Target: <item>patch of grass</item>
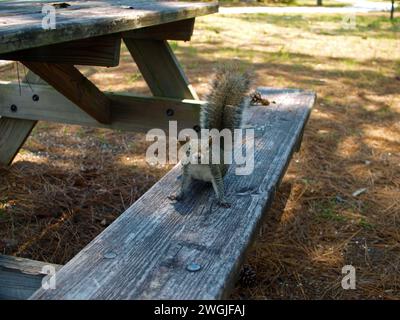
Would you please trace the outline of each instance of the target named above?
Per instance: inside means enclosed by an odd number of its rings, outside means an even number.
[[[315,0],[294,0],[293,4],[291,5],[296,6],[308,6],[313,7],[317,6],[317,1]],[[347,4],[338,2],[334,0],[323,0],[323,6],[326,7],[343,7],[347,6]]]
[[[284,47],[283,47],[277,52],[275,52],[271,54],[271,57],[275,57],[276,58],[280,61],[284,61],[283,62],[287,61],[292,60],[293,57],[292,56],[290,52],[286,51]]]
[[[214,33],[218,34],[224,29],[219,26],[209,25],[205,25],[201,28],[204,30],[210,31]]]
[[[69,127],[68,126],[64,126],[63,130],[63,134],[64,136],[69,135]]]
[[[345,217],[340,215],[337,213],[331,208],[325,208],[321,210],[320,216],[324,219],[325,219],[333,221],[342,222],[346,220],[346,218]]]
[[[174,51],[177,50],[179,47],[179,43],[176,41],[169,41],[169,44],[173,51],[174,49]]]
[[[364,218],[361,218],[359,222],[359,225],[363,228],[367,230],[371,230],[375,228],[375,225],[369,222]]]
[[[85,137],[86,135],[85,131],[82,127],[78,127],[78,129],[76,131],[76,136],[81,139]]]
[[[333,105],[335,102],[335,96],[330,95],[326,94],[328,95],[324,95],[324,96],[320,101],[321,104],[328,105]]]
[[[195,57],[198,53],[198,49],[195,47],[191,45],[185,47],[181,47],[182,53],[189,56],[190,57]]]
[[[243,21],[259,23],[273,24],[281,27],[292,28],[301,28],[303,29],[308,28],[309,20],[310,22],[311,17],[303,17],[303,15],[296,14],[292,14],[283,16],[279,15],[270,15],[262,13],[256,14],[244,14],[239,16],[238,18]]]
[[[128,74],[127,76],[127,80],[132,83],[137,81],[141,79],[142,77],[141,73],[137,72],[136,73]]]
[[[322,141],[326,141],[327,143],[338,140],[339,139],[340,135],[339,133],[333,130],[328,130],[330,131],[325,131],[319,132],[319,139]]]
[[[219,0],[220,6],[225,7],[232,7],[249,6],[253,7],[266,6],[275,6],[279,7],[286,6],[300,6],[313,7],[317,6],[317,2],[313,0],[268,0],[253,2],[238,1],[226,0]],[[335,7],[343,7],[347,5],[333,0],[324,0],[324,6]]]
[[[98,134],[97,135],[97,139],[102,145],[106,146],[110,143],[109,142],[107,138],[104,133],[100,133]]]
[[[395,64],[395,73],[400,76],[400,61],[396,61]]]
[[[359,66],[359,62],[356,59],[352,58],[345,58],[340,60],[348,67],[352,67]]]
[[[386,106],[382,106],[377,112],[377,115],[380,117],[386,117],[392,114],[392,111],[389,105],[384,105]]]
[[[24,148],[21,148],[19,151],[19,152],[21,155],[25,155],[30,154],[30,151]]]
[[[254,14],[241,15],[240,18],[244,21],[271,24],[281,27],[293,29],[294,28],[323,35],[332,35],[330,36],[340,35],[357,36],[365,39],[371,37],[398,39],[398,33],[400,30],[400,17],[396,17],[392,20],[385,16],[372,14],[366,15],[357,14],[354,21],[355,23],[354,28],[347,28],[343,19],[343,15],[337,15],[333,14],[327,15],[311,15],[289,14],[284,16],[278,15],[269,15],[262,13]]]
[[[315,209],[317,216],[318,219],[329,220],[329,221],[338,222],[343,222],[347,220],[348,219],[344,216],[339,214],[338,211],[338,206],[333,199],[328,201],[323,201],[315,204]]]
[[[375,37],[398,38],[398,33],[400,30],[400,17],[395,17],[392,21],[387,17],[382,16],[378,16],[370,17],[362,15],[358,15],[356,18],[356,27],[355,31],[360,32],[375,33],[374,35]]]

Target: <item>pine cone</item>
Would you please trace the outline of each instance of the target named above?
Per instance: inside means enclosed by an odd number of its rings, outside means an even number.
[[[264,99],[259,91],[254,91],[250,96],[250,104],[253,105],[262,105],[266,106],[270,105],[270,101],[268,99]]]
[[[247,265],[243,266],[240,272],[239,279],[239,284],[243,287],[251,287],[255,286],[257,278],[257,276],[255,271],[250,265]]]
[[[251,105],[256,105],[262,98],[261,93],[257,91],[254,91],[250,96],[251,100],[251,102],[250,100]]]

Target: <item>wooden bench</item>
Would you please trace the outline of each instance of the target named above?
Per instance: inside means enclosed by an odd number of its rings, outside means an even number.
[[[235,176],[232,166],[226,177],[227,198],[233,205],[228,209],[217,206],[212,188],[202,183],[195,183],[187,200],[177,204],[170,201],[167,196],[179,187],[180,166],[175,167],[68,263],[56,275],[57,288],[53,290],[40,289],[30,298],[35,299],[215,299],[228,297],[247,250],[261,225],[294,151],[298,149],[303,131],[315,99],[314,93],[299,90],[262,88],[263,96],[276,103],[269,106],[253,106],[245,114],[245,127],[255,127],[255,170],[250,176]]]
[[[6,278],[13,275],[0,292],[0,297],[24,298],[37,289],[30,299],[216,299],[228,296],[245,255],[265,216],[294,151],[298,150],[306,123],[315,100],[315,93],[291,89],[258,88],[264,97],[277,103],[267,106],[251,106],[244,115],[244,127],[256,129],[255,170],[250,176],[236,176],[231,168],[226,177],[227,195],[232,207],[228,209],[217,207],[212,189],[202,183],[195,183],[187,200],[177,204],[170,201],[167,196],[178,188],[180,172],[179,165],[174,168],[76,256],[56,273],[56,290],[46,290],[39,288],[43,276],[39,269],[45,264],[40,262],[28,263],[26,259],[20,260],[0,259],[0,288]],[[27,264],[36,266],[35,275],[25,276]]]
[[[187,199],[179,203],[172,202],[166,197],[178,189],[180,170],[179,164],[167,174],[96,238],[55,274],[56,289],[41,288],[45,263],[0,255],[0,298],[63,299],[212,299],[227,297],[246,253],[260,226],[293,154],[300,146],[303,131],[315,100],[315,93],[291,89],[259,88],[264,97],[275,102],[267,106],[253,106],[244,113],[244,126],[255,130],[255,168],[250,176],[236,176],[232,166],[225,179],[227,200],[232,204],[231,208],[222,208],[216,205],[213,189],[202,183],[194,183]],[[0,59],[19,60],[39,76],[29,73],[25,84],[0,82],[0,164],[9,165],[38,120],[44,120],[124,130],[143,131],[154,128],[168,129],[169,120],[178,120],[178,129],[195,127],[198,123],[200,102],[189,84],[167,40],[189,40],[192,34],[195,16],[217,12],[217,5],[212,3],[186,3],[123,0],[117,4],[109,0],[91,2],[67,1],[72,6],[61,10],[59,18],[63,23],[55,30],[46,30],[46,37],[42,36],[40,3],[32,3],[31,7],[19,2],[0,4],[0,23],[11,23],[12,27],[0,31]],[[116,94],[101,92],[75,68],[74,64],[110,66],[118,65],[120,40],[123,39],[151,90],[153,97],[144,97],[122,93]],[[84,24],[76,22],[80,19],[86,19]]]
[[[44,277],[48,275],[51,276],[47,271],[59,270],[61,266],[28,259],[14,257],[10,256],[0,255],[0,300],[28,299],[36,290],[40,288]],[[50,269],[52,267],[55,269]]]

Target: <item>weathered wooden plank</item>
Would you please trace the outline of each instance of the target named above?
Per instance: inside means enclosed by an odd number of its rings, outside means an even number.
[[[26,140],[29,135],[36,124],[36,121],[21,119],[13,119],[5,117],[0,117],[0,164],[5,165],[10,165],[16,155]]]
[[[203,15],[218,12],[218,3],[188,3],[182,2],[130,0],[77,1],[72,0],[67,2],[71,6],[56,9],[56,28],[45,30],[41,27],[44,15],[42,12],[43,2],[17,3],[0,2],[0,53],[10,52],[59,43],[126,31],[192,18]]]
[[[87,65],[113,67],[119,65],[121,39],[119,34],[111,35],[103,36],[81,40],[72,41],[59,44],[51,45],[30,49],[20,51],[12,53],[0,54],[0,59],[9,60],[36,62],[61,63],[76,65]]]
[[[189,41],[193,33],[195,18],[189,19],[167,23],[165,24],[148,27],[133,30],[121,33],[123,38],[143,39],[164,40],[174,40]]]
[[[52,86],[88,114],[101,123],[108,124],[110,123],[110,101],[96,86],[80,73],[81,72],[72,65],[22,61],[22,63]]]
[[[28,299],[36,290],[40,288],[44,277],[48,274],[49,267],[53,267],[55,271],[59,270],[62,266],[28,259],[2,255],[0,255],[0,300]]]
[[[0,117],[0,164],[5,165],[10,165],[18,152],[31,132],[35,125],[36,125],[37,121],[33,120],[21,119],[15,119],[4,117]],[[45,83],[42,79],[33,73],[34,72],[29,71],[26,76],[27,77],[23,80],[32,84],[37,83]],[[12,104],[8,106],[11,108]]]
[[[225,177],[227,200],[232,204],[231,208],[222,208],[216,204],[212,188],[202,183],[194,183],[186,200],[179,203],[170,202],[166,197],[178,189],[180,170],[178,165],[166,175],[57,273],[57,289],[49,291],[38,290],[30,299],[213,299],[227,296],[246,252],[263,219],[293,153],[299,135],[309,114],[315,99],[314,93],[292,90],[283,90],[263,88],[259,90],[269,99],[276,101],[277,105],[251,107],[245,112],[244,124],[246,128],[255,127],[255,145],[254,170],[250,176],[236,176],[232,166]],[[202,266],[198,272],[189,272],[186,267],[193,262]]]
[[[1,72],[12,69],[13,67],[13,62],[11,61],[0,60],[0,72]]]
[[[295,148],[295,152],[299,152],[301,148],[302,143],[305,129],[306,125],[307,121],[308,123],[308,117],[310,116],[308,116],[304,124],[304,126],[303,126],[299,135],[298,138]]]
[[[158,128],[168,131],[169,121],[177,121],[178,129],[191,128],[198,125],[200,107],[204,102],[193,100],[172,99],[166,98],[137,96],[130,94],[119,94],[105,93],[107,97],[111,102],[110,108],[111,112],[111,119],[110,124],[101,124],[84,112],[77,106],[58,92],[49,86],[37,85],[20,85],[8,82],[0,82],[0,115],[10,118],[36,120],[41,120],[80,125],[131,131],[147,132],[149,129]],[[35,102],[32,101],[35,94],[37,98]],[[11,109],[11,104],[17,107]]]
[[[161,96],[175,98],[198,99],[197,95],[189,83],[184,73],[171,48],[166,40],[151,40],[124,38],[125,43],[132,56],[150,89],[155,96]]]

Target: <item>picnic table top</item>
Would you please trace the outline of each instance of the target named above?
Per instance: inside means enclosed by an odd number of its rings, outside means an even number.
[[[10,52],[63,42],[88,38],[131,30],[191,18],[198,16],[214,13],[218,11],[218,3],[204,3],[138,0],[120,0],[116,1],[108,0],[87,1],[77,0],[64,1],[0,2],[0,53]],[[56,14],[55,29],[43,29],[42,24],[43,19],[46,15],[46,11],[42,11],[44,5],[54,6]]]

